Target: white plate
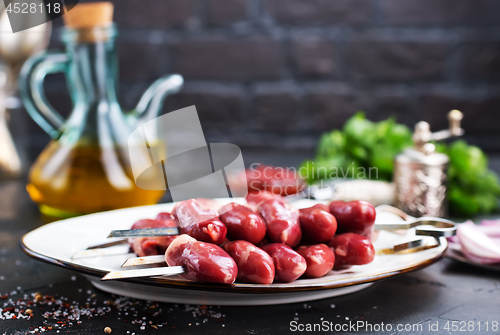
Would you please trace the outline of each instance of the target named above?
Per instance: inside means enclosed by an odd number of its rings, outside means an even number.
[[[132,254],[71,260],[73,253],[86,249],[90,245],[105,242],[110,231],[114,229],[129,229],[135,221],[145,218],[154,218],[161,211],[171,211],[174,203],[130,208],[88,215],[59,221],[45,225],[25,235],[21,241],[21,246],[27,254],[37,259],[83,273],[98,288],[111,293],[148,300],[179,303],[218,305],[266,305],[308,301],[342,295],[358,291],[367,287],[373,282],[411,271],[423,268],[437,261],[443,257],[447,249],[446,239],[441,238],[441,246],[415,253],[392,255],[377,255],[371,264],[360,266],[354,266],[347,270],[331,272],[322,278],[297,280],[291,283],[277,283],[268,285],[235,283],[231,285],[192,282],[175,277],[141,278],[118,281],[102,282],[98,279],[110,271],[120,270],[121,264]],[[410,230],[404,235],[382,231],[374,245],[377,250],[415,239],[414,231]],[[388,212],[378,216],[377,221],[397,221],[402,220]],[[298,208],[309,207],[319,202],[305,199],[293,203]],[[244,203],[244,199],[216,199],[223,203],[234,202]],[[124,254],[128,247],[121,245],[112,248],[123,248]]]
[[[458,243],[449,243],[449,249],[447,255],[448,257],[460,262],[485,269],[496,271],[500,271],[500,264],[483,264],[477,263],[467,258],[461,251],[461,245]]]

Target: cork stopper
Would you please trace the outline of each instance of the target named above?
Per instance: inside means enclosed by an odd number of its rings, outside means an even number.
[[[108,27],[112,24],[114,5],[110,2],[95,2],[91,3],[79,3],[63,15],[63,19],[66,26],[71,29],[89,29],[99,27]]]

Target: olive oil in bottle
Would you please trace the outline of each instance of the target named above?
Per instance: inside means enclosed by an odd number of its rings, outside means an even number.
[[[30,172],[27,189],[32,199],[39,204],[41,212],[49,217],[66,217],[132,206],[148,205],[157,203],[165,191],[144,190],[136,186],[130,167],[127,148],[110,148],[106,149],[96,145],[80,145],[70,146],[62,145],[57,141],[52,141],[37,159]]]
[[[165,191],[166,185],[160,190],[144,190],[136,185],[128,155],[129,135],[138,127],[158,115],[164,97],[178,91],[182,85],[182,77],[176,75],[164,76],[150,86],[132,113],[124,114],[117,100],[117,59],[115,40],[118,32],[112,20],[113,4],[109,2],[81,3],[63,16],[66,26],[62,31],[62,40],[65,46],[65,52],[46,52],[32,57],[24,64],[19,78],[22,101],[30,116],[51,136],[52,140],[35,162],[30,171],[27,189],[31,197],[39,206],[42,213],[51,218],[60,218],[101,211],[134,206],[155,204]],[[47,102],[43,90],[43,81],[46,74],[63,71],[74,107],[66,120]],[[140,177],[150,184],[151,173]],[[165,147],[152,148],[148,142],[148,150],[158,150]]]

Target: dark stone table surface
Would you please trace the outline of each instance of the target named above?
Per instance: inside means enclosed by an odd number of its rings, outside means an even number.
[[[255,307],[191,306],[149,302],[115,296],[95,289],[86,279],[77,273],[35,260],[25,255],[19,248],[19,241],[22,235],[44,224],[36,205],[32,203],[25,189],[25,180],[0,181],[0,313],[0,334],[104,334],[104,327],[110,327],[113,334],[161,334],[168,333],[191,334],[279,334],[296,333],[294,323],[305,325],[325,322],[333,331],[328,330],[323,333],[364,334],[368,333],[379,334],[498,334],[500,325],[500,272],[494,272],[462,264],[447,258],[427,268],[378,282],[364,290],[349,295],[305,303]],[[244,160],[286,165],[297,165],[307,153],[280,154],[247,152]],[[335,326],[354,324],[360,321],[373,325],[373,331],[362,329],[356,331],[344,327],[345,331],[335,332]],[[5,320],[6,315],[20,315],[16,310],[32,309],[32,317]],[[40,293],[39,302],[33,303],[35,293]],[[492,165],[497,172],[500,164],[495,160]],[[397,331],[398,324],[408,328]],[[388,325],[392,325],[392,331],[387,331]],[[450,330],[444,329],[448,323]]]

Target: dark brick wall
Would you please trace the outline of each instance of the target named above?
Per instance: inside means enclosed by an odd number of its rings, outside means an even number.
[[[465,114],[464,127],[467,133],[467,139],[489,151],[500,151],[500,1],[488,0],[228,0],[116,0],[116,19],[122,31],[119,39],[120,57],[120,96],[124,109],[131,109],[150,82],[164,73],[182,73],[186,80],[185,89],[178,95],[167,99],[164,112],[195,104],[197,108],[209,141],[231,141],[245,147],[269,147],[289,149],[312,149],[321,132],[340,126],[358,110],[364,110],[372,120],[381,120],[391,115],[411,126],[422,119],[430,122],[435,130],[446,126],[446,113],[453,108],[461,109]],[[69,102],[65,95],[64,82],[56,78],[46,85],[51,99],[60,108],[69,110]],[[46,139],[32,123],[30,127],[36,145],[41,146]],[[55,34],[51,47],[60,47]]]

